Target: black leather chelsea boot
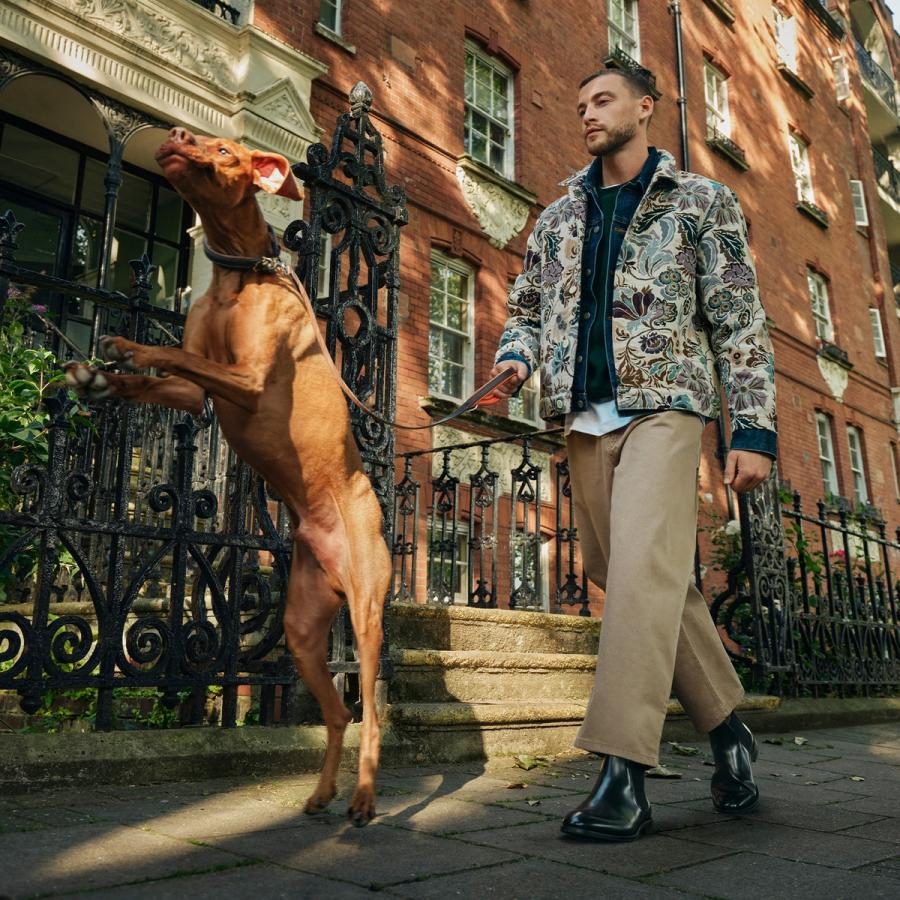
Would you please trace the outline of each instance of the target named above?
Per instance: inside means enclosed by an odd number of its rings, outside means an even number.
[[[723,722],[709,733],[709,737],[715,764],[715,768],[711,782],[711,791],[714,808],[723,812],[742,812],[750,809],[758,803],[759,791],[752,776],[751,763],[757,760],[758,752],[757,742],[747,727],[733,711]]]
[[[617,756],[607,756],[603,761],[599,777],[590,795],[579,807],[566,816],[560,830],[565,834],[605,841],[632,841],[650,828],[652,822],[650,805],[645,794],[644,775],[647,766]]]

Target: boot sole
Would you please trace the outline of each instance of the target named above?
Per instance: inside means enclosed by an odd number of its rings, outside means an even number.
[[[636,833],[632,835],[606,835],[595,832],[588,829],[583,829],[576,826],[561,826],[561,832],[566,835],[589,839],[600,842],[630,842],[636,840],[643,834],[652,829],[653,820],[648,820],[640,826]]]

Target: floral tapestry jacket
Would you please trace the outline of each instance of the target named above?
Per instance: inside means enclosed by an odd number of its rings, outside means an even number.
[[[731,416],[734,447],[774,450],[775,414],[774,361],[747,236],[747,228],[737,197],[730,188],[699,175],[678,170],[671,154],[661,151],[656,171],[626,231],[616,263],[611,301],[615,401],[621,413],[645,410],[681,409],[713,419],[719,412],[719,382],[723,385]],[[584,182],[589,166],[561,183],[569,192],[542,211],[529,238],[523,271],[509,294],[509,315],[497,352],[497,361],[516,357],[526,362],[530,371],[541,367],[541,416],[550,420],[571,411],[573,376],[581,306],[582,258],[587,200]],[[740,440],[742,430],[756,430],[750,437],[761,437],[760,429],[770,431],[771,441]]]

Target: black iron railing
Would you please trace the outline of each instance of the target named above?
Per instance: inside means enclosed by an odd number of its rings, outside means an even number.
[[[896,202],[900,203],[900,175],[891,160],[873,147],[873,157],[877,184],[888,193]]]
[[[856,53],[858,62],[863,79],[888,106],[896,115],[897,109],[894,78],[880,66],[863,46],[856,42]]]
[[[33,411],[34,421],[46,435],[46,448],[11,472],[0,507],[0,688],[17,691],[25,712],[35,712],[49,689],[96,688],[96,728],[109,728],[113,720],[113,695],[117,688],[156,688],[167,705],[175,705],[186,691],[196,696],[196,721],[202,717],[208,689],[220,692],[222,725],[236,724],[238,691],[254,684],[260,693],[260,722],[273,721],[277,691],[281,691],[281,717],[291,717],[297,678],[283,644],[281,622],[292,549],[286,512],[261,479],[226,446],[209,405],[199,418],[160,407],[102,402],[90,406],[90,423],[72,420],[73,400],[62,389]],[[353,89],[350,112],[340,116],[330,149],[316,144],[295,171],[309,190],[310,221],[291,224],[285,242],[298,252],[303,272],[315,278],[320,233],[332,233],[330,294],[317,304],[328,325],[328,345],[340,355],[344,377],[360,397],[388,419],[394,414],[399,228],[407,220],[402,190],[385,185],[381,139],[367,116],[372,97],[361,83]],[[120,334],[139,343],[180,344],[186,316],[148,302],[154,268],[146,257],[134,263],[135,287],[130,296],[42,274],[15,264],[22,227],[10,213],[0,218],[0,298],[11,296],[9,317],[32,289],[93,302],[98,332]],[[354,417],[355,435],[384,510],[386,535],[391,533],[393,508],[393,432],[367,418]],[[75,349],[51,318],[34,308],[24,311],[22,341],[30,347],[52,346],[63,363]],[[330,667],[339,681],[357,669],[344,615],[331,634]],[[363,324],[350,330],[349,311]]]
[[[578,555],[567,459],[545,439],[559,435],[557,430],[532,432],[524,436],[453,444],[401,455],[402,471],[396,490],[395,533],[393,548],[395,567],[393,599],[405,601],[558,612],[567,606],[577,606],[581,616],[590,616],[587,585]]]
[[[735,660],[749,669],[758,689],[789,695],[830,693],[867,695],[900,690],[900,582],[900,530],[892,540],[877,510],[867,505],[852,511],[844,504],[833,506],[819,500],[814,515],[804,511],[799,493],[779,492],[774,476],[763,487],[741,498],[741,558],[728,574],[727,586],[713,602],[713,614],[729,635]]]
[[[229,21],[236,26],[239,22],[240,14],[240,10],[233,6],[223,0],[193,0],[193,2]]]

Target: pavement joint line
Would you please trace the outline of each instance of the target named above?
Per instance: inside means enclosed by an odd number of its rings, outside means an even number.
[[[47,898],[82,895],[97,890],[106,890],[119,887],[134,886],[167,881],[199,875],[212,874],[229,871],[254,865],[262,861],[248,859],[244,861],[239,860],[233,864],[219,864],[195,870],[180,870],[161,876],[150,876],[145,878],[98,886],[94,886],[72,890],[42,892],[24,896],[22,900],[43,900]]]

